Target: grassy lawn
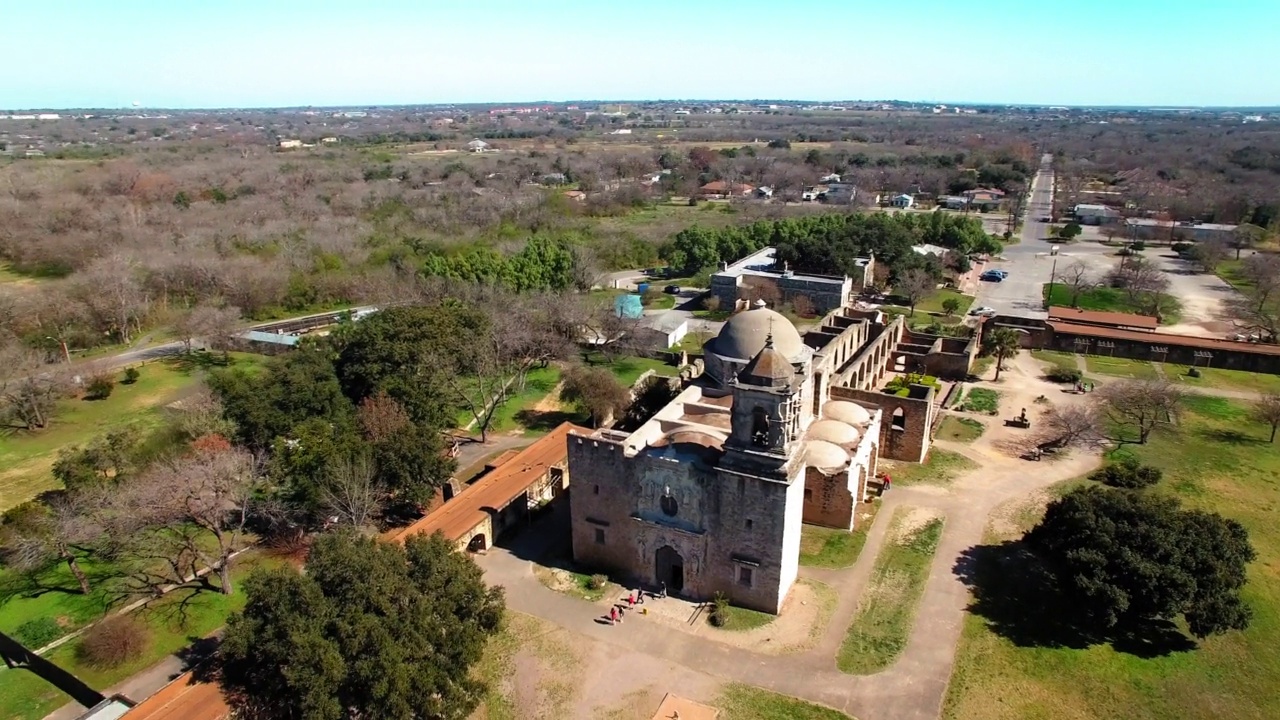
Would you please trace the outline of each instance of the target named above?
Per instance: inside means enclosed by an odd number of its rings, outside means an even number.
[[[229,614],[242,609],[245,598],[243,592],[226,596],[209,592],[199,593],[184,603],[185,594],[178,592],[165,597],[137,611],[149,627],[151,634],[147,651],[133,661],[115,668],[105,669],[86,665],[77,658],[78,641],[71,641],[50,653],[47,658],[95,688],[104,689],[122,681],[220,628]],[[32,672],[0,668],[0,685],[6,689],[0,695],[0,717],[28,720],[38,720],[71,700]],[[241,556],[233,569],[234,582],[241,582],[254,567],[263,567],[283,564],[286,560],[254,552]]]
[[[606,366],[624,386],[632,386],[645,371],[652,370],[658,375],[672,377],[677,374],[679,369],[660,360],[630,356],[622,356],[616,357],[611,361],[606,360],[603,355],[596,353],[586,357],[586,362],[593,366]]]
[[[801,700],[743,684],[731,683],[725,687],[721,694],[712,704],[721,709],[720,720],[848,720],[849,716],[832,709],[817,705]]]
[[[1087,355],[1085,359],[1088,374],[1106,375],[1143,380],[1156,380],[1161,376],[1154,366],[1148,361],[1103,356]]]
[[[777,616],[771,614],[731,605],[727,622],[719,627],[712,625],[710,621],[711,613],[705,613],[707,624],[717,630],[739,632],[760,628],[776,620]]]
[[[917,303],[916,312],[943,314],[943,302],[949,299],[955,299],[959,301],[959,308],[954,316],[959,317],[965,315],[973,302],[974,296],[965,294],[949,289],[941,289],[929,297]]]
[[[730,310],[719,309],[714,311],[704,310],[694,310],[692,314],[696,318],[711,321],[725,321],[734,313]]]
[[[209,362],[181,358],[173,361],[150,363],[139,367],[141,375],[133,385],[118,384],[108,399],[93,401],[76,398],[59,402],[59,409],[49,427],[36,432],[10,431],[0,435],[0,511],[10,508],[58,486],[50,470],[60,448],[86,443],[107,432],[128,425],[135,425],[146,433],[163,425],[163,406],[198,384]],[[255,367],[264,357],[232,352],[231,363]],[[117,380],[124,373],[119,370]]]
[[[683,351],[691,355],[696,354],[702,354],[704,344],[715,336],[710,333],[693,331],[686,334],[682,340],[671,350],[676,351]]]
[[[834,568],[843,568],[852,566],[856,561],[866,541],[867,533],[873,523],[875,513],[879,506],[874,504],[867,506],[871,510],[865,514],[859,511],[854,532],[806,524],[802,526],[799,563],[803,566]]]
[[[957,442],[969,443],[979,438],[985,430],[985,425],[973,419],[946,415],[940,423],[937,437]]]
[[[1243,260],[1228,259],[1221,262],[1217,267],[1215,271],[1217,275],[1233,287],[1239,290],[1245,289],[1251,285],[1249,281],[1243,277],[1241,271],[1243,267]]]
[[[1164,371],[1169,380],[1183,384],[1190,388],[1215,388],[1263,393],[1280,393],[1280,376],[1269,374],[1235,370],[1199,367],[1200,377],[1191,377],[1187,375],[1190,366],[1174,364],[1164,364]]]
[[[969,387],[962,403],[958,410],[993,415],[998,414],[998,406],[1000,394],[996,391],[985,388]]]
[[[859,608],[848,630],[837,657],[837,666],[843,672],[853,674],[870,674],[888,667],[904,648],[909,636],[917,605],[922,595],[930,564],[941,537],[943,521],[937,517],[918,527],[906,526],[911,509],[903,507],[896,512],[889,530],[889,538],[876,561],[870,580],[859,601]]]
[[[536,428],[545,431],[551,428],[542,426],[549,424],[554,427],[550,420],[543,422],[542,413],[534,413],[534,408],[556,388],[560,381],[561,373],[560,369],[552,364],[545,368],[536,368],[527,374],[523,389],[513,388],[508,397],[494,413],[489,429],[491,433],[500,433],[516,430]],[[467,410],[458,410],[458,427],[463,428],[474,419]],[[478,432],[473,425],[472,432]]]
[[[554,568],[541,565],[534,565],[535,575],[544,586],[556,591],[591,602],[596,602],[604,598],[607,593],[615,592],[620,588],[615,584],[607,581],[601,588],[591,588],[591,574],[563,568]]]
[[[674,308],[677,300],[676,296],[663,293],[661,296],[655,298],[652,302],[644,307],[648,310],[669,310]]]
[[[479,720],[518,720],[534,716],[535,709],[540,717],[570,717],[569,705],[576,691],[582,660],[567,631],[541,619],[508,610],[501,631],[490,638],[480,661],[475,667],[476,674],[486,685],[480,707],[470,716]],[[529,694],[518,692],[516,684],[512,679],[518,671],[533,674],[536,685]],[[526,655],[522,668],[517,668],[516,655],[522,652]],[[537,708],[523,706],[527,704],[538,704]]]
[[[1205,720],[1280,718],[1280,529],[1274,518],[1280,503],[1280,447],[1266,442],[1270,428],[1249,420],[1246,402],[1193,395],[1185,401],[1186,411],[1178,425],[1160,427],[1146,446],[1126,445],[1123,451],[1164,470],[1164,480],[1150,491],[1175,496],[1187,507],[1215,511],[1244,525],[1257,552],[1243,596],[1254,614],[1250,629],[1201,640],[1193,650],[1147,648],[1139,641],[1128,647],[1109,644],[1075,647],[1030,642],[1018,633],[999,633],[1002,624],[974,614],[967,616],[943,717],[1006,720],[1029,718],[1125,718],[1129,720]],[[986,569],[994,578],[1009,574],[1005,560],[994,557]],[[998,542],[1021,535],[1016,532],[989,538]],[[1008,611],[1015,617],[1025,609],[1018,603]],[[1038,515],[1024,521],[1024,529],[1037,520]]]
[[[1074,305],[1085,310],[1125,313],[1148,314],[1145,309],[1132,304],[1124,290],[1107,287],[1099,287],[1080,293]],[[1045,304],[1072,307],[1072,288],[1056,282],[1052,287],[1052,296],[1047,283],[1041,291]],[[1162,324],[1173,324],[1180,320],[1181,304],[1176,297],[1165,296],[1164,303],[1165,310],[1161,319]]]
[[[897,486],[905,486],[917,484],[946,485],[960,475],[977,467],[975,463],[961,454],[935,447],[931,449],[925,463],[895,463],[891,469],[892,485]]]
[[[1067,370],[1074,370],[1078,369],[1075,355],[1063,352],[1047,350],[1036,349],[1031,351],[1032,357],[1037,360]]]

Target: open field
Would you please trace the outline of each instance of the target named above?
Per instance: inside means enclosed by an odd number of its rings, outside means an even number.
[[[10,430],[0,436],[0,511],[31,499],[41,492],[56,488],[57,482],[50,472],[59,450],[65,447],[86,443],[107,432],[128,425],[135,425],[144,432],[153,430],[162,424],[162,408],[199,383],[203,373],[203,365],[179,360],[155,362],[140,366],[141,376],[133,385],[117,384],[111,395],[104,400],[92,401],[79,398],[64,400],[49,427],[36,432]],[[264,360],[262,356],[243,353],[231,353],[232,364],[254,367]]]
[[[1187,374],[1189,367],[1184,365],[1164,364],[1162,369],[1169,380],[1190,388],[1200,387],[1263,393],[1280,393],[1280,375],[1214,368],[1197,367],[1200,377],[1192,377]]]
[[[1028,598],[984,616],[968,614],[943,716],[954,719],[1090,718],[1121,717],[1137,720],[1184,720],[1257,719],[1280,717],[1280,572],[1280,528],[1274,521],[1280,503],[1280,447],[1266,442],[1270,428],[1248,420],[1246,403],[1202,396],[1187,398],[1181,424],[1159,428],[1146,446],[1128,445],[1119,454],[1129,454],[1164,470],[1164,480],[1150,491],[1177,497],[1190,507],[1219,512],[1245,525],[1259,557],[1250,567],[1244,598],[1254,612],[1251,628],[1186,645],[1159,638],[1136,638],[1129,644],[1078,646],[1036,641],[1045,634],[1025,622]],[[993,584],[1010,575],[1005,556],[993,557],[974,571],[989,574]],[[990,535],[991,543],[1011,539],[1038,520],[1040,512],[1018,513],[1022,527],[1018,532]]]
[[[1160,374],[1151,362],[1125,358],[1091,355],[1085,357],[1087,373],[1091,375],[1105,375],[1117,377],[1144,380],[1154,380],[1159,378]]]
[[[871,577],[860,598],[858,610],[848,630],[837,657],[837,666],[843,673],[868,674],[887,668],[905,647],[928,573],[928,569],[941,537],[943,519],[920,516],[915,508],[902,507],[895,513],[889,530],[890,536],[877,558]]]
[[[122,666],[106,669],[86,665],[77,656],[78,640],[73,640],[51,652],[47,658],[74,674],[92,687],[99,689],[110,687],[222,627],[228,615],[242,608],[246,595],[240,592],[227,596],[211,592],[202,592],[189,597],[179,590],[136,611],[150,629],[150,641],[144,654]],[[70,701],[68,697],[29,671],[0,668],[0,685],[5,689],[0,695],[0,716],[17,720],[37,720]],[[254,568],[283,564],[284,559],[252,551],[240,557],[232,571],[234,583],[240,583]]]
[[[858,512],[854,532],[805,524],[802,528],[799,563],[804,566],[831,568],[843,568],[852,566],[857,559],[866,541],[867,533],[872,525],[878,504],[870,504],[866,513]]]
[[[943,418],[939,425],[936,437],[952,441],[965,443],[972,442],[980,437],[987,427],[980,422],[973,419],[949,415]]]
[[[892,482],[894,486],[905,486],[917,484],[947,485],[959,475],[975,468],[975,463],[958,453],[935,447],[931,449],[925,463],[920,464],[910,463],[894,463],[891,470]]]
[[[1147,314],[1145,309],[1132,303],[1123,290],[1107,287],[1097,287],[1082,293],[1075,299],[1074,306],[1086,310],[1128,313]],[[1052,295],[1050,295],[1050,286],[1046,284],[1042,290],[1045,304],[1069,307],[1073,307],[1072,288],[1057,282],[1052,287]],[[1161,324],[1175,324],[1181,320],[1181,305],[1175,296],[1167,296],[1164,314],[1161,318]]]

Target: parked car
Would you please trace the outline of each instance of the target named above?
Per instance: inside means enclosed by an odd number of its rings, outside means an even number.
[[[989,270],[982,273],[980,276],[980,281],[998,282],[1002,282],[1008,274],[1001,271]]]
[[[666,294],[675,295],[679,294],[681,290],[680,286],[672,284],[674,285],[669,285],[664,288],[664,291]]]
[[[991,307],[981,306],[971,309],[968,315],[980,317],[992,317],[996,315],[997,311]]]

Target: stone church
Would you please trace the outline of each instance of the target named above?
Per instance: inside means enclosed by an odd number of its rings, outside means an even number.
[[[802,522],[852,530],[858,503],[864,501],[880,455],[916,461],[924,457],[933,420],[933,388],[915,388],[902,398],[869,391],[885,376],[904,337],[900,318],[886,325],[884,315],[837,309],[804,339],[787,318],[760,303],[733,316],[704,348],[705,374],[633,433],[608,429],[572,432],[567,439],[569,471],[574,480],[570,500],[574,560],[579,564],[703,601],[722,591],[734,605],[778,613],[797,577]]]

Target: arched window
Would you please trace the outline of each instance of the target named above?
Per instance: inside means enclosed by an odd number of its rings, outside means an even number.
[[[764,408],[760,406],[756,406],[753,410],[753,417],[751,441],[754,446],[761,447],[768,447],[769,443],[769,437],[770,421]]]
[[[670,487],[666,485],[663,496],[660,499],[660,508],[663,513],[668,516],[673,517],[678,513],[678,504],[676,500],[671,494]]]
[[[905,430],[905,426],[906,422],[904,409],[900,406],[894,410],[892,417],[892,428],[899,430]]]

